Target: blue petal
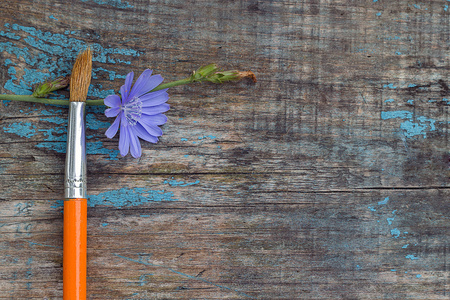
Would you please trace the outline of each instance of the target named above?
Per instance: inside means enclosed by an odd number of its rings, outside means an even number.
[[[128,96],[131,90],[132,81],[134,76],[134,72],[129,72],[131,73],[128,73],[125,80],[125,84],[121,87],[120,92],[122,96],[123,101],[123,104],[126,104],[128,101]]]
[[[146,94],[138,98],[140,99],[142,103],[142,107],[147,107],[154,106],[167,102],[168,98],[169,100],[169,96],[166,92],[162,93],[159,93],[159,91],[155,92],[154,92]],[[156,95],[153,93],[157,93]]]
[[[145,118],[141,118],[141,119],[139,122],[149,134],[150,134],[157,137],[162,135],[163,133],[161,129],[150,121],[146,121]]]
[[[125,156],[128,154],[130,146],[129,127],[123,113],[120,115],[121,119],[120,133],[119,144],[120,155]]]
[[[167,117],[163,114],[155,114],[157,115],[152,115],[150,119],[150,117],[148,117],[148,121],[155,125],[162,125],[166,123],[167,121]],[[146,117],[145,119],[147,119]]]
[[[121,108],[119,107],[113,107],[115,108],[110,108],[105,110],[105,115],[108,117],[114,117],[118,115],[121,110]]]
[[[104,100],[104,104],[112,108],[119,107],[121,103],[120,98],[119,96],[115,95],[108,95]]]
[[[121,116],[117,117],[113,123],[107,130],[105,133],[106,136],[111,139],[112,138],[115,136],[118,130],[120,122],[120,117]]]
[[[152,92],[146,94],[141,96],[140,98],[144,97],[145,96],[150,95],[155,96],[155,97],[165,93],[167,93],[168,88],[164,89]]]
[[[129,128],[130,139],[131,145],[130,149],[131,155],[135,158],[139,158],[141,155],[142,154],[141,147],[139,140],[136,133],[134,129],[135,126],[133,126]]]
[[[147,131],[141,124],[137,123],[134,127],[136,133],[138,137],[144,140],[152,143],[156,143],[158,142],[158,138],[148,133]]]
[[[158,86],[163,80],[163,78],[159,75],[150,76],[152,71],[153,70],[145,70],[138,79],[134,85],[128,97],[130,99],[134,98],[135,97],[140,97],[140,96],[149,92],[154,88]]]
[[[168,111],[170,107],[168,104],[164,103],[156,106],[146,107],[142,107],[142,113],[148,115],[154,115],[162,113]]]

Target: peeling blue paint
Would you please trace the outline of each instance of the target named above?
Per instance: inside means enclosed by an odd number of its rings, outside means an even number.
[[[3,127],[4,132],[13,133],[21,137],[25,137],[29,138],[35,135],[36,133],[36,125],[31,125],[30,121],[25,123],[13,123],[11,124],[7,127]]]
[[[390,231],[392,236],[395,238],[398,238],[399,237],[401,233],[400,232],[397,228],[395,228]]]
[[[112,125],[110,124],[112,123],[99,120],[96,118],[95,114],[87,113],[86,116],[86,124],[87,128],[95,130],[103,129],[108,128]]]
[[[169,184],[171,186],[180,187],[184,187],[198,184],[201,182],[198,180],[194,181],[196,182],[187,183],[183,181],[178,181],[174,179],[172,176],[171,180],[165,180],[164,182],[165,184]]]
[[[389,197],[387,197],[382,201],[380,201],[379,200],[378,205],[386,205],[388,203],[389,199]]]
[[[64,119],[60,117],[51,117],[49,118],[42,118],[39,120],[44,121],[45,121],[56,124],[61,125],[67,123],[67,119]]]
[[[67,127],[66,120],[59,117],[53,117],[51,118],[43,118],[42,120],[48,121],[55,124],[60,124],[63,126],[56,126],[45,129],[37,129],[35,125],[33,125],[29,122],[23,123],[15,123],[3,128],[4,132],[13,133],[21,137],[31,138],[39,133],[44,135],[44,141],[36,144],[36,147],[43,148],[61,153],[66,153]],[[110,160],[117,160],[118,158],[119,150],[104,148],[103,143],[95,140],[93,141],[88,139],[86,145],[87,154],[99,154],[108,155]],[[106,128],[109,123],[99,121],[92,117],[88,119],[92,122],[93,129]]]
[[[421,135],[426,138],[427,131],[435,131],[436,129],[435,124],[436,120],[431,119],[424,116],[419,116],[415,119],[419,122],[414,122],[414,116],[412,112],[406,111],[381,111],[381,119],[385,120],[390,119],[398,118],[403,119],[408,119],[400,124],[400,128],[403,129],[403,132],[406,137],[411,137]]]
[[[109,160],[118,160],[119,155],[120,151],[119,150],[111,149],[104,148],[103,144],[101,141],[97,141],[91,142],[93,141],[87,141],[86,144],[86,151],[88,155],[91,154],[98,154],[109,155],[108,161]]]
[[[50,15],[49,18],[54,20],[58,21],[58,19],[52,15]]]
[[[411,254],[410,255],[406,255],[405,258],[413,260],[417,260],[420,258],[415,256]]]
[[[397,89],[397,86],[395,86],[391,83],[389,84],[384,84],[383,87],[384,88]]]
[[[395,101],[395,100],[391,98],[384,101],[386,103],[390,103]]]
[[[211,135],[207,135],[205,136],[199,136],[198,139],[200,140],[208,138],[211,139],[215,139],[218,137]]]
[[[82,34],[80,32],[67,30],[62,34],[48,32],[44,32],[33,27],[29,27],[7,23],[3,26],[8,30],[4,31],[0,31],[0,36],[6,37],[14,41],[4,42],[0,43],[0,51],[4,51],[24,61],[31,68],[26,68],[20,67],[21,73],[21,77],[17,75],[16,69],[13,67],[17,67],[11,59],[5,60],[4,65],[10,67],[9,71],[10,79],[6,81],[4,88],[16,94],[31,94],[32,84],[42,81],[50,77],[54,78],[60,76],[66,75],[70,72],[74,59],[79,51],[86,48],[88,45],[83,37],[79,39],[68,35]],[[120,56],[136,57],[142,54],[134,49],[114,48],[105,48],[97,43],[88,43],[93,50],[93,62],[109,62],[131,64],[131,61],[120,58]],[[92,86],[89,91],[88,96],[103,98],[115,92],[111,90],[104,91],[98,86]],[[92,70],[94,78],[97,76],[96,72],[107,72],[110,78],[124,78],[124,75],[118,75],[113,71],[99,67]],[[24,41],[19,45],[15,44],[16,39]],[[23,43],[28,44],[32,48],[22,47]]]
[[[151,190],[147,188],[121,188],[121,189],[109,191],[104,192],[97,195],[90,195],[88,198],[88,206],[92,207],[102,205],[109,206],[113,206],[117,208],[142,205],[150,202],[173,201],[178,201],[174,198],[174,194],[171,192],[166,192],[163,190]]]
[[[119,0],[81,0],[82,2],[86,2],[91,1],[98,4],[103,5],[108,5],[113,6],[117,8],[132,8],[135,6],[130,5],[128,2]]]

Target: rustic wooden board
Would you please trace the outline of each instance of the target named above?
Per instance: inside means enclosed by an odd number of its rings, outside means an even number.
[[[89,98],[93,99],[117,92],[129,70],[138,74],[149,67],[169,81],[183,78],[200,66],[214,62],[224,69],[253,70],[259,82],[244,81],[219,86],[208,83],[169,89],[171,108],[161,141],[155,145],[143,143],[143,155],[139,160],[117,154],[118,137],[108,140],[103,134],[113,120],[104,117],[102,108],[89,108],[87,119],[89,182],[88,299],[448,299],[449,295],[449,103],[449,1],[364,0],[246,1],[42,0],[13,0],[0,2],[0,71],[1,93],[24,94],[41,78],[69,74],[76,54],[88,44],[94,49],[93,78]],[[2,101],[0,111],[0,299],[58,299],[62,297],[62,206],[67,112],[65,107]],[[58,94],[67,98],[67,90]]]

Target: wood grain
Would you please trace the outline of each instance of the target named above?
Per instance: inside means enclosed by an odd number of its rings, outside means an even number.
[[[88,233],[88,299],[448,299],[449,207],[449,14],[447,1],[284,1],[182,1],[14,0],[0,3],[0,80],[2,93],[18,93],[30,88],[42,75],[55,76],[69,72],[80,48],[90,44],[94,51],[92,88],[87,98],[95,99],[111,91],[118,91],[127,73],[134,70],[136,76],[149,67],[169,81],[184,78],[200,66],[214,62],[224,69],[253,70],[259,82],[243,81],[223,85],[201,84],[171,88],[169,120],[163,127],[164,135],[156,146],[143,142],[143,155],[139,160],[117,154],[118,136],[109,141],[103,134],[112,121],[104,116],[102,108],[88,108],[88,186],[90,197]],[[2,101],[0,123],[0,299],[60,299],[62,295],[62,201],[67,110],[63,107]]]

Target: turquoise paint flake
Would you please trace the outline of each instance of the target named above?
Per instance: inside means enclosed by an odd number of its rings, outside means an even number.
[[[90,154],[109,155],[109,159],[108,157],[107,160],[118,160],[118,154],[121,152],[118,150],[108,149],[104,147],[103,143],[101,141],[97,141],[91,142],[93,141],[87,141],[86,144],[86,151],[88,155]]]
[[[435,131],[436,129],[435,124],[436,120],[431,119],[424,116],[415,117],[418,122],[413,122],[414,120],[413,113],[406,111],[381,111],[381,119],[385,120],[390,119],[398,118],[403,119],[408,119],[400,124],[400,128],[403,129],[404,135],[407,137],[412,137],[418,135],[422,135],[425,139],[427,131]]]
[[[20,39],[20,36],[15,35],[14,33],[8,32],[0,31],[0,36],[3,36],[11,39],[18,40]]]
[[[395,100],[391,98],[384,101],[386,103],[390,103],[395,101]]]
[[[44,32],[33,27],[29,27],[8,23],[3,26],[8,30],[4,31],[0,31],[0,35],[10,39],[10,41],[0,43],[0,52],[6,52],[25,62],[31,68],[26,68],[20,67],[25,74],[18,78],[12,60],[5,61],[5,65],[14,68],[9,70],[10,79],[6,81],[4,88],[16,94],[31,94],[32,85],[51,77],[66,76],[71,69],[74,59],[79,51],[86,48],[88,45],[83,37],[78,39],[67,35],[82,34],[77,31],[66,31],[62,34],[48,32]],[[114,48],[105,48],[97,43],[88,43],[93,50],[93,61],[102,62],[110,62],[131,64],[131,61],[124,59],[124,56],[139,56],[142,54],[134,49]],[[102,91],[97,87],[92,87],[89,91],[88,96],[103,98],[115,92],[111,90]],[[102,68],[101,71],[109,72],[109,77],[119,78],[123,78],[126,76],[118,75],[111,71]],[[28,43],[31,49],[21,46]],[[23,40],[19,45],[15,43],[16,40]]]
[[[420,274],[418,274],[417,273],[416,278],[421,278],[423,276]]]
[[[113,6],[117,8],[132,8],[135,6],[130,5],[128,2],[119,0],[90,0],[91,1],[98,4],[103,5],[108,5]],[[80,0],[83,2],[88,2],[89,0]]]
[[[110,124],[112,123],[99,120],[98,120],[94,114],[88,113],[86,116],[86,127],[90,129],[96,130],[108,128],[112,125]]]
[[[392,236],[395,238],[398,238],[400,235],[400,231],[396,228],[395,228],[390,231]]]
[[[151,190],[147,188],[136,188],[132,189],[128,188],[121,188],[121,189],[104,192],[97,195],[90,195],[88,198],[88,205],[91,207],[102,205],[109,206],[113,206],[117,208],[127,207],[138,206],[151,202],[172,201],[178,201],[174,198],[174,194],[171,192],[166,192],[163,190]]]
[[[4,132],[13,133],[21,137],[25,137],[30,138],[36,134],[36,126],[31,124],[30,122],[25,123],[21,122],[19,123],[13,123],[11,124],[7,127],[3,127]]]
[[[66,142],[42,142],[36,145],[36,147],[40,148],[44,148],[55,151],[59,153],[66,153]]]
[[[381,14],[383,13],[380,12],[376,13],[376,16],[381,16]]]
[[[382,201],[380,201],[379,200],[378,205],[386,205],[388,203],[389,199],[389,197],[387,197]]]
[[[413,260],[418,260],[419,258],[411,254],[410,255],[406,255],[405,258]]]
[[[59,20],[57,18],[52,15],[50,15],[49,18],[55,20]]]
[[[397,89],[397,86],[395,86],[391,83],[389,84],[384,84],[383,87],[384,88]]]
[[[218,137],[211,135],[207,135],[205,136],[199,136],[198,139],[200,140],[208,138],[211,139],[215,139]]]
[[[125,79],[126,77],[126,75],[122,75],[118,74],[117,75],[115,71],[108,70],[104,68],[100,67],[98,67],[92,69],[92,77],[93,79],[97,79],[98,78],[97,73],[102,72],[107,73],[109,77],[109,80],[113,80],[117,78],[121,79]]]
[[[199,184],[200,182],[201,181],[197,180],[195,182],[187,183],[183,182],[185,181],[178,181],[174,179],[172,176],[171,180],[165,180],[164,183],[167,184],[168,184],[173,187],[184,187]]]
[[[408,244],[406,244],[402,246],[402,248],[406,248],[410,245]]]
[[[110,95],[114,95],[115,94],[115,90],[111,89],[107,90],[101,90],[102,86],[99,84],[92,84],[89,86],[88,93],[89,96],[103,99]]]
[[[56,124],[60,125],[65,124],[68,122],[67,119],[66,119],[59,117],[52,117],[48,118],[42,118],[39,120],[44,121],[45,121]]]

